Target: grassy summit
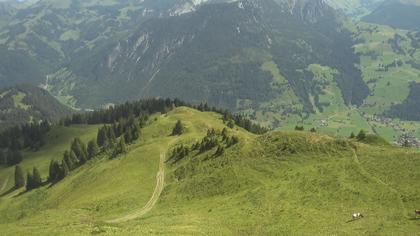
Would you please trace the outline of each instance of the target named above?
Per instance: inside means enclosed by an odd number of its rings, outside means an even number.
[[[100,156],[77,169],[64,179],[53,186],[45,186],[29,192],[22,190],[8,191],[13,184],[13,168],[0,168],[0,231],[6,235],[28,234],[35,235],[81,235],[101,233],[105,235],[149,234],[180,235],[222,234],[227,235],[312,234],[414,234],[420,230],[419,221],[413,219],[415,210],[420,204],[419,190],[420,186],[420,155],[416,150],[396,148],[388,145],[377,146],[359,143],[353,140],[343,140],[324,135],[302,132],[275,132],[262,135],[255,135],[235,126],[232,130],[224,124],[220,115],[210,112],[202,112],[182,106],[166,114],[156,114],[150,117],[148,124],[142,129],[140,140],[127,147],[128,152],[111,160]],[[36,164],[44,179],[48,176],[48,162],[55,156],[59,159],[66,146],[72,138],[78,136],[88,140],[96,135],[98,126],[72,127],[51,130],[48,144],[39,151],[25,153],[22,166],[29,169]],[[190,147],[205,137],[209,129],[214,129],[216,138],[221,140],[221,130],[227,128],[227,136],[239,137],[239,143],[226,148],[218,154],[216,148],[201,152],[194,150],[181,158],[171,159],[172,149],[179,146]],[[162,154],[168,160],[164,164],[164,188],[155,205],[143,215],[142,209],[148,203],[155,190],[156,180]],[[183,121],[184,133],[178,136],[170,135],[177,120]],[[366,218],[351,222],[351,213],[362,212]],[[116,219],[123,219],[115,223],[108,223]],[[1,187],[6,180],[6,188]]]

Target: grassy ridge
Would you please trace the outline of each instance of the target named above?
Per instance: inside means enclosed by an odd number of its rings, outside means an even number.
[[[45,187],[18,196],[18,190],[0,198],[0,230],[7,235],[30,233],[34,235],[56,234],[65,235],[80,235],[93,233],[114,234],[140,234],[183,235],[220,234],[228,235],[315,234],[415,234],[420,228],[418,221],[412,220],[414,210],[419,203],[420,175],[417,169],[420,165],[420,154],[414,150],[397,148],[390,146],[373,146],[335,138],[328,136],[303,132],[278,132],[257,136],[238,128],[228,130],[229,134],[240,137],[240,143],[230,148],[221,156],[214,156],[215,149],[201,154],[194,153],[175,163],[166,163],[165,188],[155,208],[144,217],[120,224],[105,224],[106,220],[129,214],[143,207],[153,192],[159,163],[159,154],[178,144],[191,144],[203,138],[210,127],[219,130],[225,127],[219,115],[185,108],[178,108],[165,115],[153,115],[150,122],[142,131],[141,141],[129,146],[128,154],[112,160],[100,157],[79,169],[51,188]],[[186,133],[178,137],[169,136],[176,120],[182,120],[185,125]],[[362,212],[367,216],[359,221],[348,222],[353,212]],[[0,187],[7,173],[0,169]],[[46,152],[52,146],[46,146]]]

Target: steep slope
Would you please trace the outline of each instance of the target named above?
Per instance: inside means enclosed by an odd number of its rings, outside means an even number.
[[[362,19],[367,22],[391,26],[395,28],[410,30],[420,30],[420,1],[416,0],[388,0],[382,4],[374,11]]]
[[[73,111],[69,108],[59,102],[45,90],[29,85],[21,85],[1,90],[0,93],[0,123],[2,127],[7,126],[26,123],[29,122],[34,122],[42,120],[55,121],[66,116],[70,115]]]
[[[290,3],[269,1],[241,1],[233,3],[208,4],[191,13],[175,17],[148,20],[134,33],[114,44],[110,44],[94,53],[82,56],[71,63],[71,67],[60,71],[51,76],[49,82],[53,91],[68,87],[65,81],[72,80],[77,85],[68,93],[76,98],[81,106],[92,106],[118,100],[158,96],[179,97],[187,101],[198,102],[206,101],[211,104],[241,110],[253,108],[257,110],[262,103],[278,100],[287,93],[292,93],[293,97],[277,108],[282,113],[289,109],[297,113],[304,111],[310,112],[315,109],[310,97],[318,94],[313,77],[307,70],[308,65],[315,63],[325,65],[335,69],[339,72],[334,79],[338,84],[346,104],[360,105],[369,92],[354,64],[358,64],[357,57],[353,54],[351,36],[340,25],[331,9],[320,1],[299,1]],[[272,65],[272,68],[264,68],[264,63]],[[94,60],[101,57],[99,62]]]
[[[419,153],[413,150],[396,148],[391,146],[372,146],[349,140],[340,140],[327,136],[302,132],[298,133],[272,133],[261,136],[252,135],[237,127],[228,130],[228,135],[239,136],[239,144],[226,149],[222,155],[215,155],[216,149],[202,152],[193,151],[185,157],[175,160],[170,158],[171,150],[181,144],[190,146],[204,137],[208,129],[220,130],[226,127],[219,115],[186,108],[178,108],[164,115],[155,114],[143,129],[141,140],[131,145],[127,154],[111,160],[99,157],[80,168],[58,183],[25,193],[19,190],[3,194],[0,200],[0,230],[7,235],[32,233],[32,235],[51,234],[71,235],[78,234],[163,234],[167,235],[194,234],[221,234],[225,235],[250,234],[377,234],[412,234],[418,231],[417,221],[412,220],[414,209],[419,202],[418,193],[420,176],[416,169],[420,161]],[[161,152],[167,152],[168,160],[165,164],[165,182],[163,192],[154,208],[143,217],[121,222],[117,224],[104,222],[136,213],[146,205],[154,190]],[[180,136],[170,136],[171,130],[178,119],[185,124],[186,132]],[[11,167],[0,171],[0,183],[4,182],[14,172]],[[43,165],[42,176],[46,176],[49,159],[45,158],[30,165]],[[367,217],[350,223],[353,212],[362,212]],[[26,167],[33,154],[28,153],[23,163]],[[41,150],[48,151],[50,147],[46,146]]]
[[[1,53],[0,61],[8,59],[10,63],[1,65],[6,69],[0,68],[0,86],[3,87],[24,82],[38,85],[48,73],[52,73],[67,63],[72,57],[77,57],[79,51],[88,51],[124,36],[126,31],[138,26],[145,20],[154,17],[161,17],[185,13],[193,10],[199,5],[208,1],[173,0],[120,1],[113,0],[105,2],[93,0],[86,1],[72,0],[60,0],[54,1],[46,0],[30,1],[19,4],[10,2],[0,3],[0,48],[9,54],[21,57],[15,58]],[[29,73],[25,76],[20,74],[22,70],[16,70],[16,66],[27,67],[29,65],[38,69],[37,73]],[[22,56],[31,62],[22,64]]]

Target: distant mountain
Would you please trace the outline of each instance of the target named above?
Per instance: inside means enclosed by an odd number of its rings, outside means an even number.
[[[382,4],[375,10],[370,14],[363,18],[364,21],[372,23],[387,25],[397,28],[409,30],[420,30],[420,0],[387,0]]]
[[[57,94],[63,91],[76,98],[79,106],[92,106],[142,97],[179,97],[188,101],[197,103],[206,101],[211,104],[241,110],[252,108],[258,110],[261,104],[275,100],[287,94],[294,94],[288,101],[282,100],[278,108],[279,112],[311,112],[317,109],[317,94],[322,92],[307,67],[312,64],[320,64],[334,68],[339,71],[334,79],[340,87],[343,99],[349,104],[360,105],[368,93],[367,87],[362,80],[360,72],[354,65],[358,63],[358,59],[353,53],[351,36],[340,24],[335,17],[333,10],[321,1],[259,1],[255,0],[230,3],[207,4],[188,14],[176,16],[149,19],[134,31],[126,35],[123,39],[96,47],[91,50],[83,50],[78,52],[66,67],[49,76],[47,87]]]
[[[12,7],[11,0],[0,4],[0,63],[0,86],[4,87],[24,82],[37,85],[44,82],[45,76],[58,70],[67,64],[72,58],[76,58],[82,52],[89,53],[97,48],[124,37],[131,31],[148,19],[180,15],[195,10],[199,5],[218,0],[203,0],[199,1],[185,0],[156,0],[133,1],[128,0],[108,1],[105,5],[102,1],[90,0],[81,1],[77,0],[66,1],[62,0],[42,0],[27,2],[32,4],[19,5],[16,9]],[[28,68],[23,72],[17,68]],[[9,22],[10,17],[14,20]]]
[[[8,24],[15,12],[15,10],[10,4],[6,3],[0,1],[0,28],[5,26]]]
[[[45,90],[29,85],[20,85],[5,89],[0,91],[0,126],[6,126],[38,121],[43,120],[56,121],[60,118],[70,115],[73,111],[59,102]]]
[[[349,16],[354,17],[358,17],[366,15],[371,13],[377,7],[383,2],[386,0],[326,0],[327,3],[332,7],[347,14]]]

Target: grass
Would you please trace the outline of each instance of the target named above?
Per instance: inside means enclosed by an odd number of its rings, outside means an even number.
[[[64,151],[69,149],[71,141],[76,137],[80,137],[86,143],[90,140],[96,137],[98,126],[88,126],[80,125],[82,126],[63,127],[55,128],[48,134],[47,141],[46,145],[36,152],[32,151],[27,151],[23,153],[24,161],[20,164],[25,172],[32,170],[33,167],[37,167],[40,171],[43,178],[46,179],[48,173],[48,169],[51,159],[61,160],[63,155]],[[0,167],[0,183],[6,179],[6,176],[13,176],[14,171],[14,167]],[[10,189],[14,183],[11,178],[7,186],[7,189]]]
[[[412,220],[414,210],[420,203],[419,193],[420,185],[420,155],[416,150],[398,148],[388,145],[369,145],[347,140],[341,140],[330,136],[303,132],[275,132],[261,136],[251,134],[239,128],[229,129],[229,134],[240,137],[240,143],[228,149],[222,156],[216,157],[213,150],[201,154],[193,153],[175,164],[166,163],[165,188],[155,208],[143,217],[128,222],[116,224],[105,224],[106,220],[132,213],[144,206],[153,192],[159,163],[159,154],[178,144],[189,145],[204,137],[208,128],[220,130],[225,127],[219,115],[185,108],[178,108],[165,115],[157,114],[151,117],[148,125],[142,129],[141,139],[129,147],[129,153],[112,160],[100,157],[72,173],[66,179],[51,187],[47,186],[21,195],[16,191],[0,198],[0,231],[5,235],[31,234],[36,235],[83,235],[90,234],[121,235],[335,235],[369,234],[374,235],[415,235],[420,229],[418,221]],[[169,136],[177,120],[182,120],[186,128],[186,133],[178,137]],[[357,221],[349,222],[353,212],[362,212],[366,217]],[[0,181],[6,176],[5,169],[0,169]],[[79,132],[92,133],[97,127],[92,127],[90,132],[80,128]],[[37,163],[49,162],[38,157]],[[46,145],[45,153],[54,147]]]
[[[24,103],[23,104],[23,100],[26,96],[26,94],[21,92],[17,92],[17,94],[12,96],[12,97],[14,104],[15,107],[20,109],[27,110],[30,108],[31,108],[31,106]]]

